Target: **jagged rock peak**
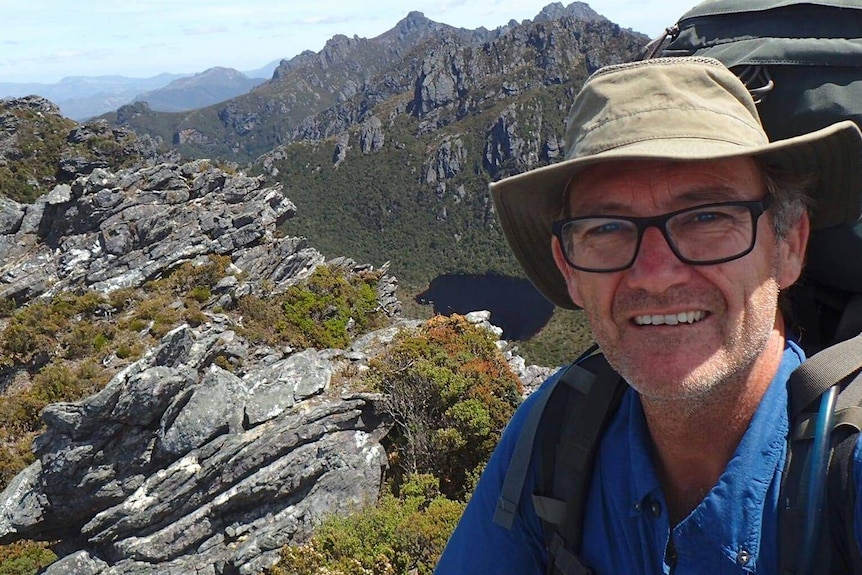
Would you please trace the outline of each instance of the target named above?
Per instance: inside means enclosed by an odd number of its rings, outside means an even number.
[[[350,44],[359,40],[359,37],[355,35],[351,38],[343,34],[336,34],[326,42],[325,46],[323,50],[325,51],[328,49],[339,48],[351,45]]]
[[[459,30],[446,24],[439,23],[427,18],[422,12],[416,11],[410,11],[408,15],[397,23],[393,29],[379,36],[380,40],[387,41],[396,40],[400,43],[414,43],[426,38],[431,35],[446,30]]]
[[[396,24],[396,29],[399,29],[403,31],[427,29],[433,29],[439,26],[439,24],[425,17],[424,13],[420,11],[410,11],[407,16]]]
[[[603,21],[608,19],[596,12],[586,2],[574,2],[566,6],[559,2],[554,2],[544,7],[534,20],[536,22],[541,22],[557,20],[563,17],[568,16],[587,21]]]

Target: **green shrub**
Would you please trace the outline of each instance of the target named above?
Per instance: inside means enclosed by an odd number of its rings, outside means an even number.
[[[81,321],[76,323],[60,336],[61,345],[65,350],[64,356],[68,359],[81,359],[98,353],[105,349],[114,338],[116,334],[116,328],[104,322]]]
[[[134,288],[121,288],[123,289],[116,290],[108,294],[108,303],[116,310],[121,312],[127,310],[137,304],[141,300],[142,292]]]
[[[304,545],[285,547],[282,551],[282,562],[270,571],[270,575],[383,575],[430,575],[449,537],[464,509],[464,504],[446,499],[435,489],[427,489],[437,481],[427,476],[410,477],[398,497],[390,493],[384,494],[378,504],[364,509],[345,517],[333,517],[324,522],[315,532],[310,542]]]
[[[38,300],[16,311],[10,318],[8,323],[0,336],[0,349],[7,359],[20,364],[32,362],[39,354],[49,354],[54,347],[56,334],[66,328],[71,314],[61,302],[54,306],[55,302]]]
[[[165,278],[154,283],[153,287],[158,291],[170,291],[174,293],[188,292],[197,288],[212,288],[226,275],[226,271],[231,262],[230,256],[209,255],[207,263],[197,264],[190,262],[185,262]]]
[[[0,318],[7,317],[11,315],[17,307],[16,303],[14,299],[6,298],[0,298]]]
[[[450,498],[463,498],[471,491],[475,480],[498,440],[501,432],[519,404],[521,395],[520,381],[510,369],[489,332],[468,323],[462,316],[432,318],[416,333],[403,332],[395,339],[386,353],[372,361],[364,382],[385,394],[387,410],[396,423],[396,429],[391,433],[393,444],[392,460],[401,474],[429,473],[437,477],[443,493]]]
[[[353,337],[381,325],[385,317],[378,309],[376,285],[380,278],[380,273],[347,274],[344,270],[320,265],[306,281],[289,287],[283,294],[267,299],[251,296],[242,297],[238,303],[238,309],[243,318],[242,335],[252,341],[272,344],[283,343],[302,348],[343,348],[348,346]]]
[[[181,307],[169,292],[168,294],[155,294],[140,302],[134,310],[132,322],[138,320],[137,326],[145,327],[149,325],[149,331],[155,339],[161,337],[182,322]]]
[[[0,575],[34,575],[40,570],[57,560],[57,556],[49,549],[47,544],[27,541],[23,541],[5,545],[0,545]]]
[[[376,290],[359,275],[352,282],[343,271],[325,266],[319,266],[305,284],[291,286],[282,297],[284,333],[291,342],[302,347],[348,347],[353,333],[361,332],[374,323],[373,313],[377,306]],[[349,329],[351,319],[355,327]],[[378,276],[371,280],[376,284]]]
[[[51,403],[62,401],[77,401],[101,389],[108,380],[107,373],[91,360],[72,367],[61,360],[57,360],[46,366],[33,376],[29,387],[0,398],[0,428],[17,432],[33,432],[41,427],[40,414],[43,408]]]
[[[65,350],[65,356],[72,358],[83,357],[113,336],[113,328],[105,322],[96,322],[93,316],[95,311],[106,302],[97,292],[86,292],[81,294],[61,293],[49,300],[36,300],[14,311],[0,337],[0,363],[13,364],[28,364],[40,357],[47,361],[56,356],[59,350]]]
[[[124,343],[120,345],[117,349],[115,353],[118,358],[123,359],[134,359],[142,355],[142,351],[139,346],[136,346]]]
[[[188,296],[199,303],[205,303],[213,295],[209,286],[196,286],[188,292]]]
[[[19,473],[36,460],[32,452],[31,446],[35,433],[8,430],[5,426],[0,428],[0,491]]]

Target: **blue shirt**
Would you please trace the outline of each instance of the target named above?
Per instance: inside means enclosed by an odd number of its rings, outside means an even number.
[[[665,501],[650,454],[650,439],[638,394],[629,389],[601,441],[595,462],[585,517],[580,559],[597,574],[655,574],[672,572],[666,555],[671,540],[676,556],[673,573],[748,574],[778,572],[778,502],[781,476],[786,456],[788,425],[786,384],[790,374],[804,359],[804,354],[793,342],[788,343],[778,370],[727,467],[707,496],[686,518],[671,529]],[[511,531],[494,524],[492,519],[508,464],[530,407],[550,388],[548,382],[530,396],[513,416],[476,487],[472,497],[435,570],[435,575],[544,575],[547,557],[540,521],[535,512],[529,494],[534,492],[538,457],[535,449],[517,516]],[[855,448],[854,478],[862,473],[859,441]],[[855,518],[862,516],[862,496],[857,497]],[[859,519],[855,520],[857,542],[862,539]]]

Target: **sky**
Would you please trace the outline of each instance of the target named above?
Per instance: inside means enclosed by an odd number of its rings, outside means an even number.
[[[533,19],[551,0],[103,0],[0,0],[0,12],[3,24],[0,31],[0,83],[54,83],[68,76],[118,75],[144,79],[163,73],[185,74],[198,73],[217,65],[249,72],[275,60],[292,57],[305,50],[320,51],[328,39],[337,34],[372,38],[390,29],[411,11],[420,11],[431,20],[459,27],[492,29],[514,20]],[[655,37],[679,19],[698,0],[594,0],[586,2],[596,11],[620,25]]]

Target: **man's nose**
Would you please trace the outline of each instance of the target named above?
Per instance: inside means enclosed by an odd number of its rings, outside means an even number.
[[[654,293],[660,293],[671,287],[685,282],[690,278],[691,266],[683,262],[676,256],[659,228],[652,226],[644,230],[638,253],[633,264],[626,274],[626,281],[631,288],[640,289]]]

